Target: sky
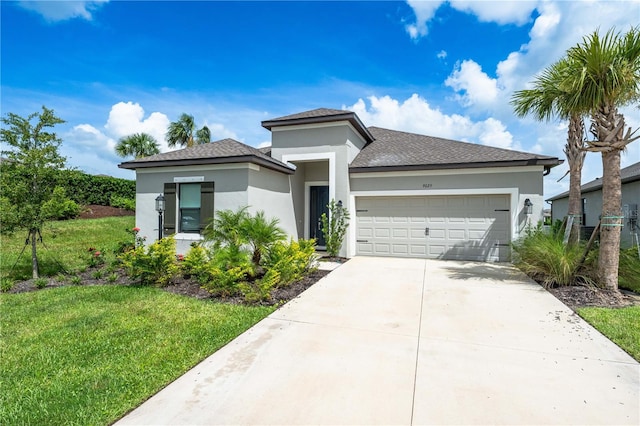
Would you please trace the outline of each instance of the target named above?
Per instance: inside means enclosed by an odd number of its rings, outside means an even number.
[[[259,124],[264,120],[321,107],[356,111],[363,124],[564,158],[567,123],[556,120],[541,123],[529,118],[516,118],[509,102],[514,91],[524,89],[539,73],[593,31],[613,29],[623,32],[640,23],[640,0],[522,1],[315,1],[227,1],[0,1],[0,111],[3,116],[10,112],[25,116],[46,106],[67,122],[55,127],[68,165],[92,173],[135,179],[134,172],[116,167],[123,161],[113,150],[119,138],[138,132],[148,132],[160,142],[162,152],[169,150],[164,138],[168,124],[185,112],[194,116],[198,127],[208,125],[214,140],[232,138],[256,147],[270,144],[270,133]],[[544,181],[544,196],[550,197],[568,189],[568,176],[558,182],[567,170],[566,164],[554,168]],[[602,175],[600,154],[588,153],[583,172],[583,183]],[[640,141],[635,141],[622,156],[622,167],[640,161]],[[622,108],[627,123],[634,129],[640,127],[640,110],[636,104]]]

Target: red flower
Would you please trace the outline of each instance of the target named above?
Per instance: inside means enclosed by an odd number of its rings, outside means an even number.
[[[178,261],[183,261],[184,259],[184,255],[180,254],[178,254],[177,257]]]
[[[135,227],[131,230],[134,232],[139,232],[140,230],[140,228],[136,227]]]
[[[101,255],[101,252],[99,251],[95,251],[94,254],[95,257],[97,257]]]

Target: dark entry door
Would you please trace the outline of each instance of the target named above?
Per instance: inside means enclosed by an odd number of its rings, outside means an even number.
[[[329,191],[329,186],[309,186],[310,194],[310,203],[309,210],[310,214],[309,231],[309,236],[316,239],[316,245],[322,247],[326,247],[325,239],[322,230],[321,215],[324,213],[328,215]]]

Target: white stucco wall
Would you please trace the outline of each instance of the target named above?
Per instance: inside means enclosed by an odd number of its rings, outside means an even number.
[[[250,169],[249,174],[248,203],[250,212],[254,213],[261,210],[265,212],[266,219],[279,218],[279,226],[291,237],[297,239],[298,235],[290,182],[289,175],[263,168],[259,170]]]

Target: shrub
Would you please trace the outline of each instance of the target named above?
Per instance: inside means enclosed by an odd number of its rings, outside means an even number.
[[[635,246],[631,248],[620,251],[619,277],[619,287],[633,291],[640,294],[640,260],[638,250]]]
[[[220,248],[215,251],[211,259],[207,264],[207,268],[206,272],[207,280],[203,287],[212,293],[224,295],[230,295],[238,293],[237,285],[241,282],[253,279],[255,272],[248,252],[234,245]]]
[[[81,211],[81,207],[74,201],[67,197],[65,188],[58,186],[54,188],[52,198],[44,203],[42,204],[41,213],[44,218],[58,220],[72,219],[78,216]]]
[[[83,282],[82,281],[81,277],[76,275],[76,276],[71,277],[70,281],[72,285],[79,285]]]
[[[238,287],[244,298],[245,302],[250,303],[254,303],[270,299],[272,290],[277,286],[281,279],[278,271],[271,269],[273,270],[268,270],[262,278],[251,282],[244,281],[239,283]]]
[[[113,195],[110,199],[110,206],[118,208],[122,208],[127,210],[134,211],[136,207],[136,203],[134,198],[127,198],[117,195]]]
[[[329,256],[334,257],[338,256],[340,249],[342,245],[348,224],[349,218],[349,213],[347,209],[343,207],[341,203],[337,204],[333,198],[328,205],[329,211],[329,217],[324,213],[321,215],[322,231],[324,235],[326,247]]]
[[[114,283],[118,280],[118,274],[116,273],[112,273],[107,276],[107,280],[108,282],[113,284]]]
[[[40,277],[42,278],[36,278],[34,281],[35,286],[39,289],[42,289],[46,287],[48,283],[48,280],[45,278]]]
[[[121,262],[128,276],[144,285],[153,285],[164,286],[170,283],[179,271],[179,267],[176,261],[176,245],[173,237],[168,237],[156,241],[147,248],[142,245],[121,254],[120,257]]]
[[[284,243],[280,242],[273,245],[265,258],[264,265],[267,271],[274,271],[278,272],[279,278],[278,287],[287,285],[302,278],[307,273],[312,270],[313,264],[316,257],[315,248],[315,239],[296,241],[292,240],[288,243]]]
[[[99,269],[94,271],[91,274],[92,278],[98,280],[102,278],[104,273],[102,270]]]
[[[9,291],[13,288],[14,284],[14,280],[8,277],[3,277],[1,278],[0,279],[0,291],[3,292],[7,292]]]
[[[211,273],[210,256],[207,249],[200,245],[195,245],[188,252],[181,264],[182,272],[185,276],[193,276],[196,280],[202,284],[209,282],[212,278]]]
[[[527,230],[525,237],[512,244],[514,265],[546,287],[574,285],[580,283],[595,285],[595,273],[591,267],[591,261],[586,262],[585,266],[578,271],[578,266],[584,251],[584,246],[580,244],[564,246],[561,234],[552,233],[546,233],[540,227]]]
[[[71,194],[70,197],[79,204],[92,204],[108,206],[113,196],[128,199],[135,199],[135,181],[107,176],[90,175],[78,170],[63,170],[58,172],[56,179],[56,184],[65,188]]]

